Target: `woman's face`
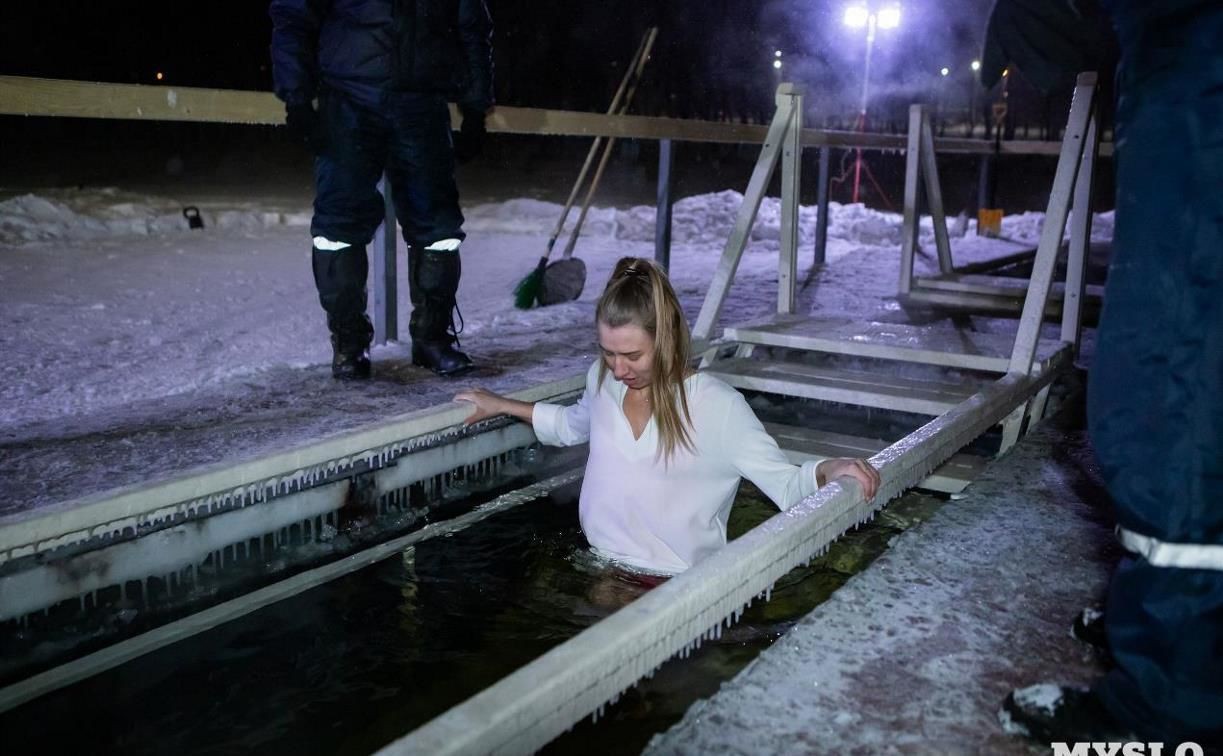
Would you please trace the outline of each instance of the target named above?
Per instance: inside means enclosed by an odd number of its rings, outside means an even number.
[[[653,376],[654,339],[640,327],[632,324],[614,327],[599,322],[598,327],[599,342],[604,361],[615,378],[630,388],[639,390],[649,386]]]

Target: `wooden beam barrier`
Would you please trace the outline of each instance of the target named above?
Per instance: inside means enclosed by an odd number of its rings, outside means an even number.
[[[189,519],[193,511],[210,512],[213,504],[222,505],[225,499],[262,496],[267,489],[288,490],[289,484],[334,468],[340,471],[363,459],[374,458],[399,444],[406,452],[409,440],[457,429],[470,409],[450,404],[417,410],[334,437],[233,464],[220,463],[191,470],[161,481],[135,484],[44,507],[0,517],[0,564],[82,542],[144,531],[153,526]],[[582,389],[585,373],[514,392],[509,395],[523,401],[556,401]]]
[[[0,75],[0,115],[229,123],[256,125],[282,125],[284,120],[283,105],[269,92],[87,82]],[[765,125],[717,122],[645,116],[620,115],[499,106],[488,119],[488,131],[503,133],[631,139],[668,139],[691,142],[762,144],[768,129]],[[801,146],[904,151],[906,144],[905,136],[815,129],[802,130]],[[992,154],[993,142],[971,139],[947,138],[934,140],[939,153]],[[1002,154],[1059,155],[1061,142],[1013,141],[1001,143]],[[1100,145],[1100,156],[1112,156],[1111,142]],[[451,106],[452,124],[462,122],[456,106]]]
[[[11,76],[0,76],[0,114],[63,117],[281,125],[284,121],[284,107],[271,93],[263,92],[88,82]]]

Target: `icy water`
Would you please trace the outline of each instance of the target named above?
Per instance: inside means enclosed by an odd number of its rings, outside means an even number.
[[[650,588],[646,583],[592,558],[577,525],[576,483],[546,498],[493,517],[458,533],[418,544],[399,555],[0,715],[0,751],[7,753],[61,752],[71,745],[91,753],[159,754],[286,753],[366,754],[388,743],[583,630]],[[734,628],[684,661],[670,662],[607,709],[599,722],[584,721],[545,749],[551,753],[636,753],[657,732],[677,721],[691,702],[710,694],[846,580],[884,550],[890,537],[940,506],[938,498],[911,493],[890,506],[874,523],[844,537],[827,555],[781,580],[768,603],[757,602]],[[776,512],[754,487],[744,484],[731,518],[732,538]]]

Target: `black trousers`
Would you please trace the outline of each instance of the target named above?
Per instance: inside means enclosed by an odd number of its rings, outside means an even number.
[[[384,201],[376,186],[385,172],[390,182],[396,215],[409,249],[409,286],[413,311],[409,329],[413,338],[433,341],[446,340],[461,270],[458,251],[426,252],[427,246],[444,239],[465,239],[455,175],[448,106],[442,96],[407,93],[388,94],[383,108],[375,110],[359,106],[341,93],[328,91],[319,98],[324,147],[315,159],[316,194],[311,234],[353,246],[336,252],[316,251],[314,268],[321,301],[331,320],[347,324],[365,316],[367,262],[341,259],[345,256],[362,256],[384,216]],[[320,254],[337,256],[337,260],[318,259]]]
[[[1116,132],[1117,196],[1114,248],[1089,389],[1089,424],[1092,440],[1122,528],[1163,542],[1223,547],[1223,47],[1223,5],[1200,1],[1195,12],[1154,20],[1162,4],[1125,0],[1111,2],[1122,47]],[[1096,688],[1111,712],[1152,740],[1223,742],[1223,569],[1177,569],[1136,558],[1124,560],[1111,582],[1106,617],[1107,635],[1117,666]]]

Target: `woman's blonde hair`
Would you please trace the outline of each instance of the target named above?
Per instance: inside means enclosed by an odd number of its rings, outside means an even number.
[[[694,450],[690,432],[692,424],[684,382],[691,363],[691,344],[689,330],[677,297],[665,273],[653,261],[643,258],[625,257],[618,261],[596,308],[596,323],[613,328],[635,324],[654,339],[653,376],[648,390],[653,416],[659,431],[659,454],[666,464],[679,446]],[[600,387],[609,369],[605,360],[600,363],[599,382]]]

